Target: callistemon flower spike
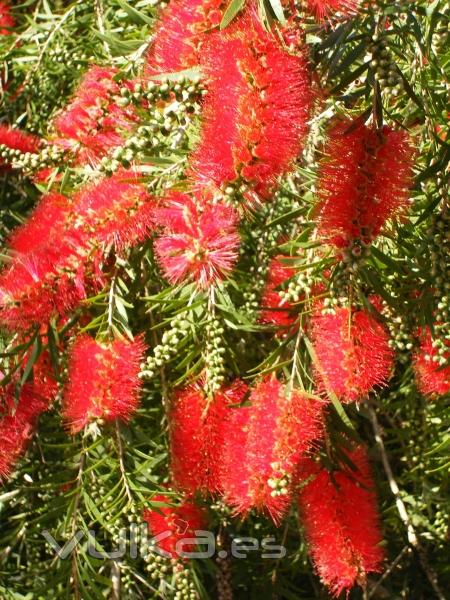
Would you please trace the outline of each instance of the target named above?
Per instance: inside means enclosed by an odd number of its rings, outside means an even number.
[[[157,494],[151,498],[154,506],[144,510],[142,516],[143,520],[147,522],[152,537],[160,536],[160,540],[157,543],[160,550],[165,553],[168,558],[182,558],[178,550],[193,552],[192,546],[183,547],[182,540],[196,537],[195,532],[206,528],[207,524],[206,511],[189,500],[182,500],[180,504],[174,505],[174,498],[165,494]]]
[[[312,478],[299,492],[299,510],[311,556],[322,581],[336,597],[343,591],[348,591],[356,584],[365,585],[368,574],[381,571],[383,552],[381,546],[382,536],[376,498],[375,487],[365,447],[360,446],[347,455],[357,470],[353,471],[347,465],[331,472],[319,466],[311,460],[304,462],[302,475],[305,479]]]
[[[103,277],[98,267],[105,253],[113,247],[116,253],[121,253],[127,248],[146,239],[154,224],[155,202],[149,197],[145,187],[132,171],[120,171],[110,178],[106,178],[77,192],[72,200],[55,193],[44,196],[29,220],[12,234],[10,242],[14,254],[12,263],[0,275],[0,318],[9,328],[27,328],[34,323],[44,324],[54,315],[63,315],[77,306],[86,296],[88,291],[96,291],[103,283]]]
[[[41,144],[41,140],[37,136],[11,127],[6,125],[0,125],[0,146],[6,150],[17,151],[22,154],[27,153],[37,153]],[[0,168],[4,165],[3,159],[0,159]],[[12,152],[10,158],[7,162],[11,162],[13,156]]]
[[[323,311],[318,306],[311,319],[311,334],[315,355],[315,369],[318,380],[318,387],[321,392],[333,392],[341,401],[348,402],[364,399],[370,391],[387,384],[393,370],[394,354],[389,344],[389,336],[382,324],[378,322],[374,316],[366,310],[354,310],[344,307],[338,308],[331,313]]]
[[[115,100],[120,94],[120,84],[113,79],[118,72],[116,68],[93,65],[84,75],[76,91],[72,102],[60,112],[54,121],[53,126],[55,133],[52,139],[52,143],[63,150],[67,151],[74,157],[77,164],[88,164],[97,165],[102,157],[110,151],[124,143],[124,135],[129,134],[139,120],[134,107],[130,105],[125,107]],[[132,82],[126,81],[121,85],[131,87]]]
[[[256,14],[250,9],[232,25],[227,32],[211,36],[204,46],[202,69],[205,73],[208,89],[203,108],[203,122],[199,143],[191,158],[192,176],[203,185],[213,182],[228,194],[238,191],[251,203],[270,198],[276,188],[279,177],[291,169],[293,163],[300,153],[307,126],[311,95],[306,59],[300,55],[292,55],[285,50],[275,36],[263,29]]]
[[[86,297],[85,280],[85,265],[89,249],[83,236],[78,231],[68,231],[59,239],[52,237],[31,251],[14,256],[12,263],[4,268],[0,275],[0,319],[3,325],[13,330],[27,329],[34,324],[45,324],[53,316],[65,314],[74,308]],[[25,248],[28,244],[22,240],[21,245]]]
[[[7,478],[13,470],[15,465],[25,451],[35,429],[36,421],[39,415],[47,409],[48,401],[40,395],[40,389],[35,389],[33,385],[28,383],[22,386],[18,402],[16,406],[15,391],[15,383],[0,387],[0,481]]]
[[[9,35],[12,33],[11,29],[15,26],[15,22],[14,18],[11,13],[11,8],[9,0],[0,0],[0,35]]]
[[[259,319],[261,323],[273,325],[286,329],[294,324],[296,316],[292,314],[293,305],[289,302],[283,299],[280,293],[280,286],[290,280],[295,275],[295,270],[291,268],[282,262],[282,257],[276,257],[269,262],[267,281],[262,294],[261,303],[262,308]]]
[[[171,470],[173,483],[176,488],[188,494],[203,493],[215,493],[221,491],[220,466],[223,456],[224,437],[230,435],[228,425],[233,408],[241,403],[247,391],[247,386],[240,381],[236,381],[231,386],[225,386],[214,394],[213,398],[208,398],[200,384],[191,385],[176,392],[172,401],[169,416]]]
[[[43,196],[33,211],[31,215],[25,223],[13,231],[8,241],[9,247],[14,253],[27,254],[33,252],[40,246],[45,246],[49,239],[61,239],[68,227],[67,220],[72,210],[72,201],[62,194],[52,192]]]
[[[413,363],[417,384],[420,392],[426,396],[431,397],[446,395],[450,392],[450,366],[446,365],[450,358],[450,347],[447,341],[441,341],[438,337],[434,339],[429,327],[419,332],[419,346],[415,354]]]
[[[308,12],[315,16],[318,21],[323,21],[336,16],[339,18],[348,17],[355,14],[362,3],[362,0],[306,0],[306,5]]]
[[[86,236],[96,243],[106,247],[114,246],[115,250],[120,252],[146,239],[150,230],[155,224],[155,203],[146,190],[145,186],[134,172],[122,170],[114,174],[80,190],[73,198],[73,210],[77,220],[77,228],[84,231]]]
[[[337,248],[350,252],[356,257],[377,237],[388,219],[403,213],[408,205],[409,198],[408,191],[412,182],[412,162],[413,152],[408,135],[403,131],[395,131],[386,126],[379,130],[354,122],[345,121],[333,128],[329,134],[326,150],[326,155],[319,170],[318,234]]]
[[[222,481],[225,501],[234,507],[237,513],[244,515],[252,509],[268,513],[277,524],[290,506],[299,463],[322,433],[321,418],[321,404],[298,390],[291,390],[274,378],[267,378],[260,382],[252,391],[250,398],[250,405],[243,414],[242,431],[233,432],[233,439],[243,437],[245,442],[242,446],[231,440],[224,458]]]
[[[200,51],[206,35],[215,27],[219,25],[227,4],[225,0],[178,0],[168,4],[161,12],[160,20],[147,56],[146,72],[150,75],[177,71],[198,66],[200,59]]]
[[[155,251],[162,270],[170,283],[175,284],[185,281],[195,281],[201,289],[225,278],[231,271],[237,259],[240,239],[237,230],[238,215],[231,206],[223,203],[215,203],[199,196],[197,192],[192,195],[172,193],[167,199],[164,207],[157,214],[158,221],[163,227],[162,235],[155,241]]]
[[[141,337],[137,337],[133,341],[117,339],[111,342],[99,343],[86,334],[76,339],[70,352],[67,381],[64,392],[63,407],[63,417],[71,433],[75,434],[94,420],[112,421],[118,418],[128,422],[137,408],[142,385],[139,378],[140,364],[144,358],[146,347]]]

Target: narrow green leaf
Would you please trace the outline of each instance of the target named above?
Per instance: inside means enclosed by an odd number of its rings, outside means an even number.
[[[285,18],[282,6],[280,0],[268,0],[276,17],[280,22],[284,24],[285,22]]]
[[[220,24],[220,29],[226,28],[229,24],[237,15],[241,11],[245,4],[245,0],[232,0],[225,12],[223,16],[222,20]]]
[[[40,336],[36,336],[33,346],[22,376],[21,381],[22,386],[27,380],[31,372],[33,367],[42,351],[42,345]]]
[[[120,6],[127,14],[131,19],[134,22],[138,25],[146,24],[153,25],[153,20],[149,17],[143,13],[137,10],[131,6],[123,0],[116,0]]]

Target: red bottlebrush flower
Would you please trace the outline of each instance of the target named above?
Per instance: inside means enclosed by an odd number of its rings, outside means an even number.
[[[267,282],[265,286],[261,300],[262,309],[259,319],[261,323],[273,325],[284,328],[291,327],[297,318],[292,314],[293,305],[283,299],[280,295],[279,287],[294,276],[295,270],[289,267],[280,260],[284,257],[276,257],[269,263]]]
[[[306,62],[303,56],[294,56],[285,51],[273,35],[263,29],[256,15],[250,11],[226,32],[212,36],[205,47],[203,68],[208,81],[208,93],[204,101],[201,141],[192,156],[191,164],[194,177],[202,184],[214,182],[219,188],[227,183],[242,182],[249,190],[245,196],[251,201],[269,197],[274,190],[279,176],[288,171],[301,150],[303,138],[306,132],[311,95]]]
[[[328,19],[337,14],[343,17],[349,16],[357,12],[358,8],[361,3],[361,0],[306,0],[307,8],[310,13],[314,15],[317,20],[321,21]]]
[[[154,208],[144,187],[132,172],[120,172],[113,176],[81,190],[72,201],[58,194],[50,194],[44,197],[29,220],[11,236],[11,249],[17,253],[12,264],[0,274],[0,319],[10,328],[26,328],[35,323],[44,323],[56,314],[62,315],[76,307],[86,297],[87,291],[96,291],[104,281],[99,267],[104,254],[113,244],[117,253],[145,239],[153,223]]]
[[[85,231],[85,235],[91,236],[95,244],[100,244],[106,246],[114,245],[116,251],[120,251],[144,240],[148,235],[151,228],[154,224],[155,205],[151,202],[145,187],[134,172],[128,171],[121,171],[111,177],[103,179],[91,186],[84,188],[74,196],[73,203],[74,216],[78,222],[77,227]]]
[[[358,470],[353,471],[346,467],[331,473],[310,461],[309,468],[304,474],[308,476],[313,475],[314,479],[301,489],[299,496],[299,506],[311,555],[322,581],[335,596],[357,584],[364,584],[368,573],[380,572],[383,553],[380,544],[382,537],[373,480],[369,463],[365,449],[361,446],[349,454],[349,458]]]
[[[143,359],[146,347],[141,337],[131,342],[124,339],[102,344],[84,334],[76,340],[72,348],[70,357],[68,379],[64,395],[63,416],[70,430],[74,434],[81,430],[91,421],[98,418],[110,421],[118,418],[128,421],[138,405],[141,383],[139,377],[140,364]]]
[[[43,196],[26,223],[14,230],[9,240],[9,247],[16,253],[27,254],[36,250],[36,248],[46,244],[49,238],[56,236],[59,242],[67,228],[66,222],[73,206],[71,202],[67,197],[57,193],[50,193]]]
[[[117,69],[92,66],[83,77],[72,101],[53,122],[56,133],[53,143],[74,154],[78,164],[90,163],[95,165],[108,151],[123,144],[123,134],[129,133],[138,119],[132,106],[122,107],[117,104],[114,97],[120,95],[120,86],[113,78],[117,73]],[[130,85],[129,81],[123,85]]]
[[[18,150],[22,153],[37,153],[41,142],[38,137],[20,130],[4,125],[0,125],[0,145],[3,145],[10,149]],[[4,166],[3,158],[0,162],[0,166]]]
[[[187,279],[192,279],[201,287],[205,288],[217,281],[223,279],[231,270],[237,258],[240,239],[237,230],[237,215],[233,208],[225,204],[217,204],[174,192],[168,199],[165,207],[159,211],[159,218],[164,227],[164,233],[155,243],[155,250],[162,269],[170,283],[175,284]]]
[[[412,181],[412,158],[413,154],[407,134],[402,131],[394,131],[386,127],[378,131],[366,126],[345,122],[335,127],[330,133],[327,154],[319,173],[319,234],[338,248],[351,247],[356,240],[367,246],[379,234],[387,219],[393,217],[406,208],[408,201],[408,190]]]
[[[4,325],[13,330],[29,328],[33,324],[41,324],[49,321],[52,316],[64,314],[76,307],[86,296],[87,262],[88,249],[85,240],[76,232],[67,232],[62,239],[52,238],[31,252],[17,255],[11,265],[0,274],[0,319]],[[99,273],[89,278],[93,290],[100,282]]]
[[[224,436],[230,435],[228,428],[228,421],[233,408],[241,403],[248,389],[246,385],[238,381],[230,386],[221,390],[215,394],[213,399],[209,400],[200,386],[193,385],[181,390],[175,395],[170,413],[171,465],[172,478],[175,486],[186,493],[193,494],[200,491],[214,493],[221,491],[220,466],[223,455]]]
[[[244,446],[238,445],[239,433],[229,428],[230,441],[224,461],[222,479],[225,501],[235,507],[237,513],[245,514],[252,508],[267,512],[277,524],[290,505],[292,498],[292,489],[296,479],[298,467],[302,458],[321,434],[321,404],[295,389],[290,392],[275,378],[263,380],[251,393],[247,420],[244,415],[243,429],[246,433]]]
[[[50,354],[48,351],[44,351],[33,366],[33,390],[36,395],[41,398],[49,404],[54,400],[58,390],[58,385],[54,375],[53,367],[52,367]]]
[[[160,21],[153,41],[147,56],[147,70],[148,74],[172,72],[197,66],[199,62],[199,51],[206,33],[220,24],[224,9],[227,5],[224,0],[178,0],[169,4],[162,12]]]
[[[185,539],[195,537],[195,531],[204,530],[206,526],[206,516],[205,511],[191,502],[186,500],[177,506],[160,506],[153,508],[146,509],[143,513],[142,517],[148,524],[150,532],[153,537],[159,537],[156,541],[157,545],[162,552],[167,553],[167,557],[174,558],[183,558],[178,551],[192,551],[192,546],[177,547],[177,543]],[[171,505],[172,499],[164,494],[154,495],[152,501]]]
[[[46,410],[47,404],[40,396],[36,394],[32,384],[26,384],[22,387],[17,407],[15,401],[15,384],[0,387],[0,479],[6,479],[11,473],[16,463],[25,450],[34,430],[36,420],[41,413]]]
[[[322,314],[318,310],[313,316],[311,321],[313,342],[317,360],[315,367],[320,381],[319,386],[324,391],[331,391],[341,400],[348,402],[364,398],[375,387],[385,385],[389,378],[393,367],[394,354],[389,345],[389,336],[385,329],[371,314],[364,310],[352,311],[347,308],[338,308],[333,314]]]
[[[15,21],[10,11],[10,6],[9,2],[5,1],[0,1],[0,35],[7,35],[11,34],[11,30],[15,25]]]
[[[450,366],[441,366],[438,360],[440,357],[438,350],[433,343],[433,336],[428,326],[420,335],[420,346],[414,357],[414,369],[418,387],[421,393],[427,396],[441,396],[450,393]],[[447,362],[450,358],[450,348],[442,355],[442,359]]]

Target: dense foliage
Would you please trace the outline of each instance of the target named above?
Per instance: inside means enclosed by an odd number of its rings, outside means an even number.
[[[27,0],[0,3],[0,151],[2,268],[0,272],[0,599],[299,598],[445,598],[449,584],[450,308],[448,203],[449,145],[450,11],[445,0],[372,1],[342,0],[136,0]],[[176,543],[198,530],[211,532],[216,551],[208,558],[182,558]],[[50,543],[53,537],[61,547],[76,535],[78,540],[63,558]],[[145,544],[145,538],[161,534],[162,557]],[[286,548],[286,556],[264,556],[278,544]],[[125,534],[127,551],[106,555],[118,549]]]

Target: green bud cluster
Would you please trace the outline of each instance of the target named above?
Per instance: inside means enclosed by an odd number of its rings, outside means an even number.
[[[437,350],[437,354],[433,356],[433,360],[440,365],[445,364],[448,360],[450,341],[450,263],[449,259],[450,247],[450,212],[446,210],[439,214],[434,215],[429,228],[427,232],[428,244],[430,254],[431,270],[435,299],[434,313],[435,317],[435,333],[433,343],[433,347]]]
[[[54,145],[49,145],[45,146],[37,153],[29,153],[31,152],[22,153],[16,150],[6,149],[6,151],[3,150],[3,145],[0,145],[0,156],[12,164],[13,167],[23,170],[26,173],[34,173],[45,168],[60,165],[64,152],[64,151]]]
[[[150,81],[146,83],[136,83],[132,89],[126,86],[120,87],[120,97],[115,99],[116,103],[121,106],[126,106],[133,103],[139,105],[144,101],[148,102],[150,107],[156,107],[162,103],[178,103],[178,112],[182,113],[193,114],[198,112],[200,99],[206,94],[206,90],[202,85],[200,79],[188,80],[183,78],[177,81],[172,81],[168,79],[164,79],[160,82],[154,81]]]
[[[174,600],[197,600],[198,596],[195,587],[191,571],[188,567],[175,558],[169,559],[150,552],[144,559],[147,564],[146,569],[151,580],[155,583],[159,582],[167,588],[167,582],[171,581],[172,585],[171,596]]]
[[[199,81],[190,82],[185,80],[178,82],[165,81],[160,83],[151,81],[146,84],[136,83],[132,89],[125,86],[120,89],[120,96],[112,99],[118,106],[126,106],[133,103],[141,106],[143,101],[149,103],[149,115],[146,120],[146,124],[139,127],[125,141],[123,145],[114,149],[110,155],[102,158],[99,169],[110,175],[122,167],[129,168],[133,162],[144,157],[149,153],[154,154],[169,146],[174,149],[180,145],[186,138],[185,130],[194,115],[198,114],[200,107],[200,100],[204,92]]]
[[[171,360],[177,353],[180,343],[188,334],[190,327],[190,323],[181,315],[177,315],[170,323],[170,329],[164,332],[162,338],[161,343],[154,347],[152,356],[147,357],[146,362],[141,364],[140,377],[144,379],[150,379],[154,377],[158,369]]]
[[[271,496],[274,497],[283,496],[288,494],[290,481],[288,476],[283,471],[280,464],[276,462],[271,463],[271,467],[274,471],[275,475],[267,481],[268,485],[271,489]]]
[[[398,95],[403,88],[403,81],[392,55],[392,53],[387,49],[388,43],[384,36],[375,35],[371,38],[373,43],[371,47],[372,60],[370,64],[373,70],[375,79],[378,81],[382,89],[389,90],[392,95]]]
[[[224,330],[218,318],[210,317],[205,326],[205,335],[206,339],[205,350],[203,354],[205,363],[206,384],[206,388],[208,395],[212,395],[222,387],[224,379],[225,367],[224,355],[226,351],[223,342],[223,336]]]
[[[395,315],[389,315],[389,328],[391,336],[389,342],[389,346],[395,350],[396,356],[400,363],[405,363],[409,361],[409,354],[414,346],[413,337],[411,333],[411,328],[405,316],[399,314]]]
[[[286,289],[282,290],[279,290],[279,296],[288,303],[297,303],[302,300],[303,297],[308,298],[311,294],[316,280],[311,272],[306,269],[298,272],[289,282]]]
[[[439,298],[449,293],[450,287],[450,263],[448,259],[450,248],[450,212],[446,211],[442,213],[434,216],[427,232],[428,244],[431,262],[431,274],[436,292],[436,297]],[[444,316],[448,317],[448,314]]]

